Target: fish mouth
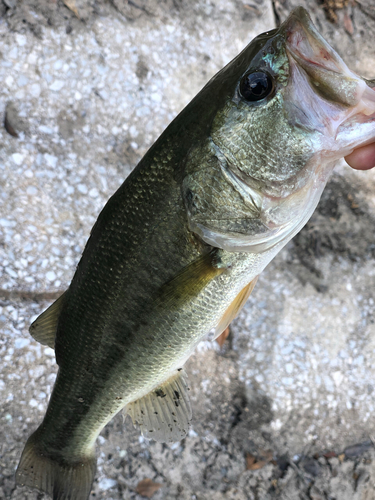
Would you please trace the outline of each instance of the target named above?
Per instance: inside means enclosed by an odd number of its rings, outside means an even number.
[[[284,25],[287,50],[292,57],[296,62],[306,73],[316,92],[326,99],[345,106],[353,106],[357,104],[361,96],[361,90],[358,84],[358,76],[353,73],[347,66],[341,58],[330,46],[315,28],[307,11],[299,6],[290,16]]]
[[[320,142],[320,149],[332,159],[338,159],[349,154],[355,149],[374,141],[375,135],[375,82],[363,79],[350,70],[343,60],[320,34],[316,29],[307,11],[300,7],[293,11],[289,17],[280,28],[285,37],[286,49],[290,64],[290,79],[286,92],[286,99],[291,121],[295,124],[307,129],[316,131],[325,139]]]

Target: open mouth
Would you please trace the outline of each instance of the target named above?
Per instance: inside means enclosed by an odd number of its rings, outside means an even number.
[[[331,153],[331,157],[339,158],[347,155],[355,149],[375,140],[375,87],[375,82],[367,81],[361,78],[351,71],[342,59],[329,45],[317,31],[308,14],[303,8],[297,8],[284,24],[286,46],[290,61],[291,71],[291,79],[298,80],[290,83],[294,91],[302,94],[301,87],[304,87],[304,95],[298,96],[294,95],[294,101],[300,103],[300,119],[302,124],[309,128],[316,130],[328,138],[334,139],[326,148],[327,154]],[[309,90],[306,84],[313,90],[313,96],[308,99]],[[305,117],[309,114],[309,124]],[[304,103],[308,110],[304,111]],[[313,110],[311,104],[314,100]]]

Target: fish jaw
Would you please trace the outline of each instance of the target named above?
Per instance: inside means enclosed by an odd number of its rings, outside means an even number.
[[[349,154],[355,149],[363,146],[375,140],[375,95],[374,82],[363,79],[350,70],[342,59],[317,31],[306,11],[301,7],[294,10],[282,27],[285,32],[286,48],[290,65],[290,78],[286,93],[287,108],[294,123],[309,130],[316,130],[320,135],[319,152],[322,156],[333,160],[341,158]]]

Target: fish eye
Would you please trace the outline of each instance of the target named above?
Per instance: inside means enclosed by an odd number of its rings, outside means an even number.
[[[243,76],[240,82],[239,89],[240,94],[245,100],[254,102],[255,101],[259,101],[265,98],[270,95],[274,88],[274,82],[271,76],[267,73],[263,71],[257,71],[255,72],[249,73]]]

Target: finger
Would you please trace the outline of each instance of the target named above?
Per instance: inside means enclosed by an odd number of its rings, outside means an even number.
[[[354,169],[363,170],[372,169],[375,165],[375,143],[373,143],[355,150],[349,155],[345,157],[346,162]]]

